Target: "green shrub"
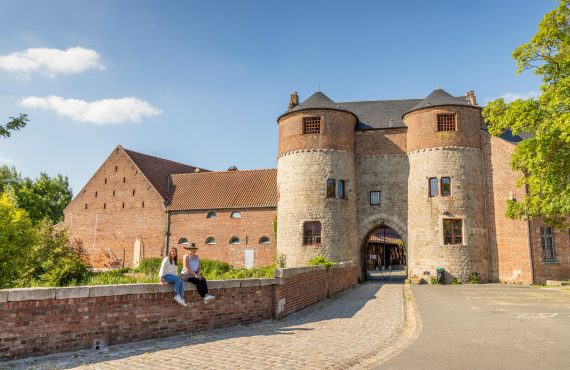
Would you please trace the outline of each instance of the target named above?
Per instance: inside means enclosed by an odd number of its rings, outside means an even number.
[[[325,266],[327,270],[336,263],[329,260],[325,257],[319,255],[309,260],[308,263],[309,266],[316,266],[321,265]]]
[[[133,269],[133,272],[151,274],[158,274],[158,273],[160,269],[163,258],[158,257],[155,257],[151,258],[146,258],[142,260],[137,268]]]
[[[200,259],[201,268],[201,272],[203,276],[207,279],[220,279],[220,277],[232,270],[232,266],[228,263],[222,261],[206,259]]]
[[[84,282],[89,276],[89,271],[86,263],[80,259],[76,258],[61,258],[58,266],[54,266],[43,275],[42,276],[42,285],[62,287]]]
[[[270,265],[265,267],[250,269],[244,269],[246,268],[238,269],[233,269],[226,272],[221,275],[216,276],[210,278],[204,275],[207,279],[219,279],[223,280],[230,279],[258,278],[270,278],[274,277],[275,271],[275,265]]]
[[[453,278],[451,282],[451,284],[456,285],[462,284],[461,283],[461,281],[456,278]]]
[[[471,284],[478,284],[480,283],[477,272],[473,272],[470,277],[469,282]]]
[[[431,277],[430,280],[430,284],[435,285],[437,285],[438,284],[437,279],[436,277]]]

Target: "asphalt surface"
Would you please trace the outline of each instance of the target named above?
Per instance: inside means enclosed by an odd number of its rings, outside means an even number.
[[[396,356],[376,366],[377,369],[570,369],[570,289],[550,289],[544,288],[487,284],[482,285],[433,286],[417,285],[410,287],[415,305],[417,326],[409,344]]]

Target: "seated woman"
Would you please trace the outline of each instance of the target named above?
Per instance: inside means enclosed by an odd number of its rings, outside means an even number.
[[[173,283],[174,287],[175,295],[174,300],[178,303],[183,306],[187,306],[184,300],[184,287],[183,282],[177,273],[177,252],[176,248],[172,248],[169,252],[168,256],[163,259],[159,273],[160,285],[164,285],[166,283]]]
[[[200,270],[200,266],[199,257],[195,254],[197,249],[197,248],[194,242],[189,245],[185,245],[184,247],[187,251],[183,258],[183,268],[181,274],[182,280],[190,282],[196,285],[198,292],[203,299],[204,303],[208,303],[216,297],[208,293],[207,282],[205,278],[201,275]]]

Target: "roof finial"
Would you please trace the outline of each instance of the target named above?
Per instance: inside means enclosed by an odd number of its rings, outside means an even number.
[[[439,80],[437,80],[436,83],[436,89],[440,89]]]
[[[320,92],[321,91],[320,84],[320,80],[318,83],[318,91]]]

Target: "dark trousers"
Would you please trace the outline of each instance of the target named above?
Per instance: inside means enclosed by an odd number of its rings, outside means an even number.
[[[207,282],[205,278],[204,277],[198,278],[191,276],[193,277],[183,277],[183,280],[195,284],[197,288],[197,290],[199,294],[202,298],[207,294],[208,294]]]

